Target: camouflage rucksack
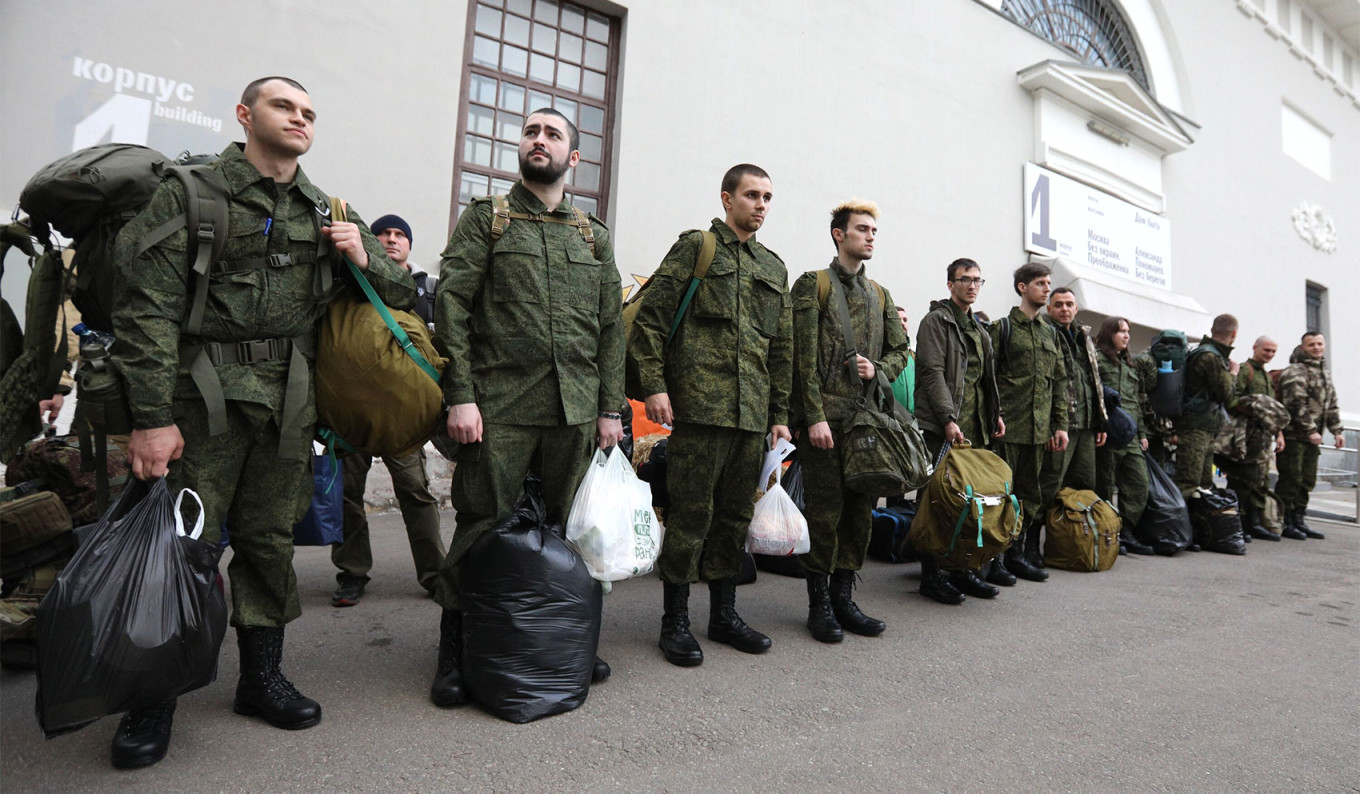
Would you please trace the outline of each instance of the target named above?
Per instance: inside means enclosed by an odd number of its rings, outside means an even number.
[[[12,249],[28,256],[30,271],[25,304],[25,320],[22,329],[8,301],[3,304],[4,327],[0,329],[0,461],[8,461],[23,444],[42,431],[37,402],[54,394],[66,362],[67,338],[62,333],[58,349],[56,323],[62,302],[64,270],[59,252],[51,251],[39,252],[26,224],[16,222],[0,227],[0,276],[4,271],[4,260]]]

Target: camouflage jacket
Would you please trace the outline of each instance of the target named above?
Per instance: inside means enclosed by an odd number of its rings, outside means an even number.
[[[1175,420],[1175,426],[1178,433],[1188,430],[1205,430],[1216,434],[1224,419],[1224,409],[1231,410],[1235,404],[1234,384],[1228,368],[1232,347],[1215,341],[1207,334],[1187,356],[1184,390],[1184,410],[1182,416]]]
[[[1325,365],[1325,359],[1312,359],[1299,345],[1290,357],[1291,364],[1281,374],[1279,381],[1279,399],[1288,408],[1292,419],[1284,431],[1285,437],[1292,439],[1306,439],[1313,433],[1320,433],[1325,429],[1339,437],[1343,431],[1335,388]]]
[[[447,404],[477,403],[485,421],[544,426],[592,422],[600,411],[619,411],[625,401],[623,390],[624,339],[621,315],[621,288],[609,230],[593,216],[594,252],[576,225],[512,219],[499,239],[492,240],[493,204],[489,198],[474,200],[463,212],[443,254],[435,301],[435,346],[449,361],[442,381]],[[575,219],[567,200],[551,211],[519,181],[508,193],[510,211]]]
[[[1064,357],[1064,365],[1068,374],[1068,430],[1087,429],[1103,432],[1108,420],[1102,394],[1102,376],[1096,349],[1090,331],[1090,327],[1075,321],[1069,329],[1063,327],[1045,313],[1040,317],[1056,330]]]
[[[793,397],[791,409],[797,424],[811,425],[823,421],[838,423],[848,418],[855,411],[855,400],[863,395],[863,384],[857,377],[852,381],[845,362],[847,354],[841,320],[834,294],[828,294],[825,306],[820,305],[817,287],[817,271],[809,271],[798,278],[792,288],[794,336]],[[855,351],[874,363],[875,369],[894,381],[907,363],[909,342],[897,316],[891,295],[884,289],[881,299],[862,269],[855,275],[845,275],[833,260],[831,269],[844,290],[850,314]]]
[[[1012,308],[1007,319],[1010,327],[1009,338],[1004,342],[1006,323],[994,322],[988,329],[996,355],[997,381],[1001,404],[1006,421],[1006,435],[1000,440],[1009,444],[1044,444],[1056,431],[1068,429],[1068,377],[1058,338],[1052,326],[1038,318],[1029,319],[1018,306]]]
[[[1119,392],[1120,398],[1120,407],[1136,420],[1138,430],[1137,439],[1147,438],[1143,415],[1143,404],[1146,399],[1142,376],[1136,364],[1131,364],[1121,356],[1113,356],[1101,350],[1098,354],[1098,369],[1102,384]]]
[[[958,423],[966,406],[971,406],[983,419],[984,433],[996,432],[1001,415],[991,338],[981,328],[971,311],[965,313],[950,299],[931,301],[929,311],[918,326],[917,342],[915,399],[916,417],[921,428],[942,436],[947,423]],[[973,395],[966,393],[970,375],[970,361],[975,360],[967,336],[975,336],[981,349],[980,372],[975,372]],[[979,448],[986,446],[988,439],[969,439]]]
[[[182,335],[194,282],[190,275],[192,260],[187,229],[178,230],[137,258],[133,256],[141,238],[184,211],[184,187],[178,179],[167,179],[159,186],[146,210],[128,223],[117,237],[114,254],[116,267],[113,359],[126,381],[135,428],[145,429],[174,424],[173,400],[203,399],[180,353],[188,345],[284,338],[296,340],[311,364],[317,323],[349,277],[337,275],[329,292],[318,294],[319,268],[348,272],[329,248],[318,262],[318,208],[329,203],[299,167],[293,182],[284,186],[264,176],[244,157],[242,144],[229,144],[212,167],[222,172],[231,193],[226,244],[218,261],[230,263],[287,253],[292,264],[227,272],[213,267],[200,337]],[[215,368],[225,399],[260,404],[278,413],[282,411],[290,361],[286,358],[252,363],[224,363]],[[391,308],[408,309],[414,304],[415,288],[410,275],[393,261],[353,210],[349,219],[359,225],[369,263],[365,278]],[[314,397],[309,380],[308,397],[301,420],[304,426],[315,421]]]
[[[656,270],[643,296],[634,322],[630,351],[638,366],[640,381],[647,394],[668,393],[676,421],[762,432],[772,425],[788,425],[793,362],[793,323],[786,267],[778,256],[751,237],[743,243],[722,219],[713,219],[710,229],[718,237],[714,259],[669,347],[665,343],[680,300],[691,277],[701,245],[701,235],[690,232],[681,235]]]
[[[1250,358],[1241,364],[1239,371],[1234,381],[1234,393],[1238,398],[1255,394],[1276,397],[1273,383],[1264,365]]]

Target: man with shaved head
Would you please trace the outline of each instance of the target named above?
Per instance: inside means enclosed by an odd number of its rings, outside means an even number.
[[[1268,483],[1271,450],[1266,449],[1259,459],[1226,466],[1225,470],[1229,488],[1237,493],[1244,528],[1251,538],[1274,541],[1279,539],[1265,524],[1264,510]],[[1279,399],[1266,368],[1276,355],[1279,345],[1267,336],[1260,336],[1253,345],[1252,354],[1240,367],[1234,382],[1235,397],[1240,398],[1250,395],[1264,395],[1275,399]],[[1273,451],[1277,452],[1283,449],[1285,441],[1280,431],[1276,437]],[[1288,536],[1301,533],[1291,527],[1285,529]]]

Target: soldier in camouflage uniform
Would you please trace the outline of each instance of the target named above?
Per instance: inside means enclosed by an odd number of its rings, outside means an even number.
[[[1040,263],[1030,263],[1017,268],[1011,280],[1022,302],[989,328],[997,358],[997,377],[1002,409],[1010,421],[999,452],[1013,471],[1015,494],[1021,499],[1023,510],[1021,535],[1006,551],[1002,565],[1011,575],[1041,583],[1049,577],[1046,571],[1030,563],[1028,557],[1039,557],[1038,535],[1045,508],[1057,493],[1044,492],[1041,476],[1045,452],[1060,453],[1068,447],[1068,376],[1056,329],[1037,315],[1047,302],[1051,279],[1051,269]]]
[[[1110,501],[1118,488],[1118,509],[1122,522],[1120,537],[1121,553],[1154,554],[1155,549],[1136,540],[1134,532],[1146,507],[1149,494],[1148,470],[1144,457],[1148,442],[1141,415],[1146,396],[1141,374],[1128,352],[1130,325],[1124,317],[1109,317],[1103,323],[1094,343],[1099,351],[1098,363],[1103,385],[1114,389],[1120,394],[1120,407],[1134,417],[1138,427],[1137,436],[1123,449],[1113,449],[1107,445],[1098,450],[1098,474],[1096,492],[1103,499]]]
[[[1003,436],[1006,431],[997,391],[992,342],[972,308],[984,282],[977,262],[962,257],[947,265],[948,300],[933,301],[917,332],[917,379],[915,387],[915,415],[933,459],[938,458],[945,443],[969,442],[974,448],[985,449],[993,439]],[[960,586],[982,597],[992,597],[997,593],[970,571],[943,568],[936,558],[922,553],[920,594],[943,604],[956,605],[966,600]]]
[[[837,206],[831,213],[831,235],[837,249],[827,277],[832,292],[819,297],[818,271],[805,272],[792,286],[794,334],[793,401],[794,426],[799,428],[798,451],[803,473],[805,508],[811,541],[810,551],[801,558],[808,572],[809,615],[807,625],[813,637],[823,642],[840,642],[844,629],[865,636],[877,636],[887,628],[883,622],[864,615],[852,599],[855,572],[862,568],[867,549],[876,499],[847,489],[842,478],[841,450],[837,445],[867,383],[880,372],[890,380],[896,379],[907,362],[909,343],[890,294],[866,276],[864,263],[872,257],[878,209],[874,202],[850,201]],[[848,306],[853,347],[848,350],[837,296],[839,292]]]
[[[1249,538],[1277,541],[1281,538],[1265,527],[1265,503],[1269,489],[1270,445],[1276,453],[1283,449],[1285,441],[1283,432],[1279,432],[1272,444],[1256,443],[1249,447],[1260,450],[1260,458],[1239,462],[1225,462],[1224,468],[1229,488],[1237,493],[1243,527]],[[1263,336],[1255,340],[1251,357],[1242,363],[1234,380],[1234,394],[1238,398],[1259,394],[1276,399],[1274,387],[1266,368],[1276,355],[1278,346],[1273,339]],[[1259,427],[1253,429],[1249,423],[1248,432],[1260,432]],[[1291,528],[1291,535],[1302,533]]]
[[[1285,525],[1293,527],[1308,538],[1323,539],[1324,534],[1313,529],[1305,523],[1309,495],[1315,484],[1323,429],[1331,430],[1337,450],[1344,447],[1344,429],[1341,423],[1336,392],[1325,363],[1326,338],[1319,331],[1305,334],[1290,358],[1291,364],[1279,377],[1279,399],[1290,411],[1291,421],[1284,431],[1285,446],[1277,458],[1279,474],[1275,492],[1285,512]]]
[[[1214,441],[1225,417],[1224,409],[1230,410],[1235,403],[1233,377],[1239,368],[1230,358],[1238,327],[1237,319],[1227,313],[1214,318],[1210,336],[1204,336],[1198,346],[1187,355],[1185,367],[1184,406],[1182,416],[1175,420],[1175,433],[1179,440],[1175,458],[1176,467],[1174,481],[1187,499],[1199,488],[1213,489],[1213,461]]]
[[[564,197],[566,174],[579,161],[579,132],[563,114],[547,108],[532,112],[525,120],[519,145],[520,180],[512,187],[502,211],[489,199],[474,200],[462,214],[442,257],[435,307],[435,347],[449,360],[442,380],[451,438],[463,445],[452,478],[451,498],[456,511],[456,528],[436,586],[435,599],[443,607],[437,673],[431,688],[431,700],[442,708],[467,702],[460,671],[462,620],[460,589],[469,549],[488,530],[509,514],[530,471],[540,475],[550,520],[564,522],[595,447],[610,448],[622,439],[624,336],[620,312],[621,290],[609,230],[597,219],[574,208]],[[593,681],[608,677],[608,666],[597,659]]]
[[[245,144],[230,144],[212,166],[230,192],[228,241],[209,273],[210,286],[199,334],[190,337],[187,327],[193,237],[184,227],[145,250],[143,239],[185,210],[185,189],[177,179],[164,180],[145,212],[129,223],[117,239],[113,361],[125,379],[135,426],[127,450],[132,473],[142,480],[167,475],[172,489],[191,488],[203,499],[206,539],[215,540],[225,519],[230,522],[234,554],[229,567],[235,625],[241,650],[241,675],[234,707],[239,714],[260,715],[277,727],[299,730],[320,722],[320,705],[299,693],[279,669],[285,624],[300,615],[292,557],[292,526],[303,517],[312,496],[311,443],[315,418],[311,362],[318,319],[345,282],[341,276],[328,289],[323,273],[344,272],[340,257],[353,261],[382,298],[394,308],[410,308],[416,295],[410,276],[390,261],[361,220],[320,225],[330,200],[309,181],[296,162],[311,147],[315,115],[306,90],[288,78],[264,78],[248,85],[235,114],[247,133]],[[116,767],[142,766],[157,762],[167,750],[175,703],[130,712],[121,723],[112,748]]]
[[[1068,445],[1065,450],[1045,453],[1041,477],[1042,492],[1054,496],[1064,487],[1095,491],[1097,483],[1096,469],[1097,449],[1105,445],[1107,416],[1103,397],[1101,372],[1090,328],[1076,320],[1078,309],[1075,294],[1070,288],[1060,287],[1050,293],[1047,312],[1040,318],[1053,326],[1057,334],[1067,373]],[[1043,568],[1042,554],[1026,554],[1031,565]],[[1039,543],[1037,536],[1031,542],[1037,553]],[[1046,512],[1048,505],[1041,507]]]
[[[664,609],[659,645],[667,661],[684,667],[702,664],[702,650],[689,629],[688,602],[690,582],[708,581],[710,594],[709,638],[748,653],[762,653],[770,647],[770,639],[747,625],[735,610],[735,577],[739,572],[766,442],[763,436],[768,428],[772,443],[791,437],[787,426],[792,375],[792,319],[785,264],[755,239],[772,199],[772,184],[764,169],[744,163],[728,170],[722,181],[721,198],[726,214],[710,224],[717,243],[712,263],[672,341],[666,342],[681,299],[697,262],[703,235],[690,231],[681,235],[653,274],[636,316],[629,348],[645,397],[646,416],[653,422],[675,425],[668,445],[670,506],[666,534],[657,567],[663,586]]]

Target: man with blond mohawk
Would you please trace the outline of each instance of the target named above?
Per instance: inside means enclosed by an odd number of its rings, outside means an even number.
[[[886,629],[884,622],[865,616],[852,599],[853,582],[864,561],[876,499],[845,488],[839,442],[866,384],[880,373],[893,381],[907,364],[909,342],[890,294],[866,275],[864,263],[872,257],[879,210],[874,202],[851,199],[831,210],[830,233],[837,252],[826,272],[808,271],[792,287],[794,338],[793,394],[791,402],[805,487],[805,511],[811,539],[811,550],[802,558],[808,573],[809,617],[806,625],[814,638],[827,644],[842,641],[844,629],[865,636],[877,636]],[[848,332],[841,311],[842,301],[848,309]]]

